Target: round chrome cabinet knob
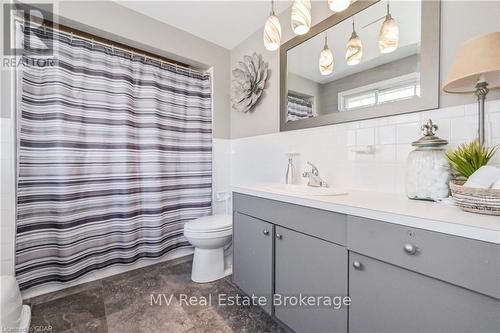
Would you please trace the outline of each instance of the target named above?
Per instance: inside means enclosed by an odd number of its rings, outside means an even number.
[[[278,233],[277,232],[276,237],[277,239],[281,240],[282,239],[282,235]]]
[[[411,244],[406,244],[405,243],[404,248],[405,253],[410,254],[408,255],[413,255],[417,253],[417,247]]]
[[[358,270],[362,270],[363,265],[358,261],[356,259],[352,264],[355,269]]]
[[[264,235],[268,236],[269,234],[269,230],[265,229],[264,228],[263,233]]]

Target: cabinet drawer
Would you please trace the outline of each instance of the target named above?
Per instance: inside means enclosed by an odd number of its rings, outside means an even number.
[[[347,219],[346,215],[322,210],[308,207],[291,204],[278,201],[260,198],[253,196],[236,193],[233,193],[233,207],[234,211],[240,212],[272,223],[329,241],[342,245],[346,244],[346,225]]]
[[[500,299],[500,245],[479,241],[435,232],[357,217],[349,216],[348,221],[347,245],[350,250],[418,272]],[[411,251],[413,246],[415,252]]]

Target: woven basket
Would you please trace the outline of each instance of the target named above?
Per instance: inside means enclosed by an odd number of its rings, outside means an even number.
[[[462,210],[475,213],[500,216],[500,190],[494,189],[480,189],[467,187],[463,187],[464,181],[451,181],[450,184],[452,195],[458,205]]]

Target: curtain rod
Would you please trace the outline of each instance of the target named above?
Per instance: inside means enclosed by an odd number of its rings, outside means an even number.
[[[202,74],[206,74],[206,71],[194,69],[183,63],[175,61],[152,54],[149,52],[140,50],[121,43],[115,42],[111,40],[97,36],[69,27],[45,20],[40,23],[40,18],[31,16],[30,18],[22,17],[22,23],[33,21],[41,24],[43,30],[48,28],[68,36],[72,39],[74,36],[92,43],[92,45],[99,44],[112,50],[112,52],[116,49],[129,54],[132,56],[142,57],[144,60],[149,59],[160,63],[160,66],[167,64],[174,67],[191,72]]]

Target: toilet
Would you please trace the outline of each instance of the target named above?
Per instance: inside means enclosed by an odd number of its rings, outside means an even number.
[[[230,245],[232,238],[232,215],[218,214],[217,215],[205,216],[184,224],[184,236],[195,248],[194,253],[191,278],[193,282],[204,283],[214,281],[224,277],[232,273],[232,269],[230,266],[229,261],[225,260],[224,253],[225,248]]]
[[[11,332],[28,332],[30,327],[31,313],[29,305],[23,305],[22,299],[18,284],[14,276],[8,275],[2,275],[0,278],[0,331]]]

